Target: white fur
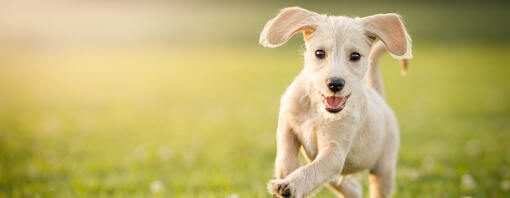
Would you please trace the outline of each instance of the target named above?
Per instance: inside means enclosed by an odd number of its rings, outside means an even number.
[[[389,197],[394,183],[399,143],[399,131],[395,115],[385,101],[382,81],[377,66],[377,62],[381,53],[381,49],[371,50],[375,38],[379,38],[385,45],[377,44],[373,47],[384,46],[397,57],[411,58],[410,38],[397,14],[376,15],[363,18],[353,18],[321,15],[301,8],[293,7],[282,10],[278,16],[268,22],[261,33],[260,44],[269,47],[276,47],[282,45],[296,32],[303,32],[306,43],[305,60],[304,68],[282,96],[277,133],[277,153],[275,165],[275,179],[268,182],[268,190],[274,197],[294,197],[298,198],[309,195],[315,190],[326,184],[341,197],[361,197],[361,186],[349,175],[364,170],[370,170],[370,197]],[[328,113],[321,99],[321,94],[346,96],[351,94],[344,109],[337,113]],[[340,92],[333,93],[326,87],[326,80],[332,77],[339,77],[345,79],[346,85]],[[309,161],[307,165],[300,167],[298,157],[300,147]],[[349,61],[348,55],[353,52],[358,52],[363,57],[358,61]],[[314,52],[320,49],[326,51],[327,57],[321,60],[316,57]]]

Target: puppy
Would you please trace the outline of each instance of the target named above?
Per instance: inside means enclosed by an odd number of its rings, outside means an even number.
[[[265,25],[260,37],[260,45],[273,48],[282,45],[296,32],[302,32],[306,45],[304,68],[287,89],[282,97],[276,138],[277,142],[277,151],[275,165],[275,179],[268,182],[268,191],[275,197],[289,197],[298,198],[309,195],[325,183],[340,197],[362,197],[361,185],[350,175],[363,170],[370,170],[370,197],[389,197],[394,184],[399,144],[399,130],[396,118],[392,110],[385,101],[385,94],[378,66],[379,57],[386,49],[393,57],[401,59],[405,72],[406,60],[411,58],[411,40],[398,14],[381,14],[360,18],[321,15],[298,7],[284,8],[279,14]],[[301,146],[303,154],[309,163],[300,167],[298,155]]]

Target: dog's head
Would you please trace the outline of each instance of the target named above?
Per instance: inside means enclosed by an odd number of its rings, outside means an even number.
[[[370,62],[368,57],[375,39],[381,40],[389,52],[396,58],[411,58],[410,39],[400,18],[397,14],[381,14],[360,18],[353,18],[321,15],[298,7],[292,7],[281,10],[280,14],[266,24],[260,36],[260,44],[267,47],[277,47],[282,45],[297,32],[303,33],[306,46],[304,71],[313,90],[315,90],[310,96],[318,101],[322,101],[322,108],[331,113],[340,112],[348,102],[350,96],[361,90],[365,75],[369,67]]]

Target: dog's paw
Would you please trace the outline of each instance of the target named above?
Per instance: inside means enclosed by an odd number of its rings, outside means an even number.
[[[277,179],[269,181],[268,185],[267,189],[268,188],[269,193],[273,195],[273,197],[278,198],[296,198],[296,193],[289,182],[283,179]]]

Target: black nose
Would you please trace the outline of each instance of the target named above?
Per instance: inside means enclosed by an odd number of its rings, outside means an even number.
[[[345,84],[345,81],[341,78],[331,78],[327,80],[327,85],[329,89],[333,92],[337,92],[342,90]]]

